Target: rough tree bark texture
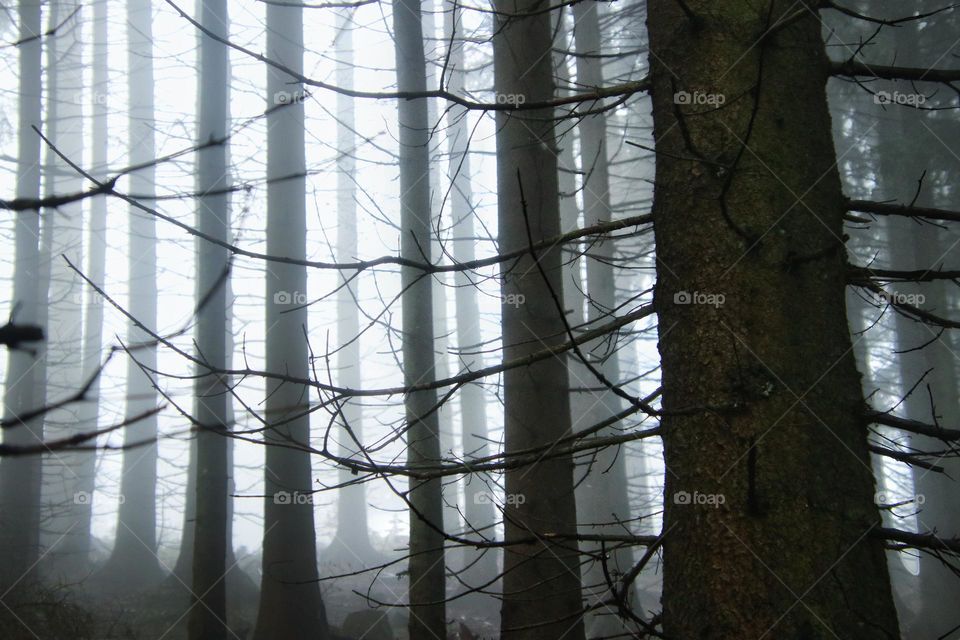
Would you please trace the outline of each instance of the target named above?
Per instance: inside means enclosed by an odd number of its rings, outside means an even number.
[[[498,249],[507,253],[560,234],[556,148],[551,109],[497,114]],[[585,637],[581,617],[580,576],[576,548],[539,541],[505,547],[501,636],[505,640],[531,640],[548,637],[575,640]],[[502,273],[502,295],[522,304],[502,305],[503,358],[506,362],[565,340],[562,313],[557,307],[562,293],[561,248],[556,248],[509,263]],[[552,99],[554,94],[550,16],[531,0],[518,2],[497,1],[494,34],[495,88],[501,101],[534,102]],[[569,390],[565,359],[557,358],[504,373],[505,452],[550,445],[571,432]],[[504,510],[505,541],[536,538],[546,533],[574,533],[576,525],[572,462],[568,457],[552,458],[505,473],[506,504]]]
[[[285,640],[293,637],[328,638],[329,632],[319,589],[312,497],[313,488],[310,454],[296,447],[309,445],[309,390],[301,385],[269,380],[266,389],[265,416],[270,428],[266,431],[265,490],[265,512],[261,594],[254,640]],[[267,74],[268,105],[267,176],[268,181],[267,254],[303,260],[306,254],[304,87],[284,73],[269,66]],[[274,263],[268,269],[266,288],[266,366],[269,371],[301,379],[308,378],[307,307],[294,302],[307,292],[307,276],[305,267]],[[303,34],[302,7],[271,4],[267,7],[267,56],[300,74],[303,69]]]
[[[763,3],[650,0],[649,18],[657,164],[654,211],[658,261],[657,307],[659,314],[666,461],[663,626],[668,637],[713,639],[773,637],[786,640],[896,638],[898,633],[882,544],[870,534],[880,524],[862,414],[863,401],[844,310],[846,252],[843,239],[841,195],[825,95],[827,71],[817,14],[802,15],[763,38],[771,24],[797,10],[792,3],[778,0]],[[688,407],[710,407],[684,414]]]
[[[411,638],[446,638],[445,603],[445,563],[441,530],[443,526],[442,487],[440,478],[422,482],[411,479],[410,502],[409,585],[409,634]],[[430,260],[431,249],[428,104],[425,99],[398,101],[399,132],[401,256],[411,260]],[[402,344],[404,384],[411,385],[426,382],[435,378],[434,333],[431,278],[419,270],[403,266],[401,272],[402,298]],[[420,0],[393,0],[393,14],[398,91],[425,91],[426,81]],[[412,466],[437,463],[440,458],[439,421],[435,408],[437,395],[434,391],[407,393],[405,400],[407,431],[407,461]]]
[[[104,572],[120,589],[139,587],[160,579],[161,571],[157,557],[156,518],[157,447],[153,444],[124,450],[121,489],[123,501],[119,509],[115,549]],[[127,5],[127,17],[130,112],[129,148],[131,164],[147,163],[155,159],[152,12],[150,0],[131,0]],[[157,316],[156,261],[156,231],[154,217],[131,206],[129,212],[129,311],[139,323],[152,330],[156,330]],[[127,416],[133,416],[155,407],[157,394],[149,377],[157,365],[156,346],[148,346],[133,353],[145,370],[130,358],[127,365]],[[125,429],[125,444],[138,443],[156,436],[158,418],[154,415]],[[151,165],[130,175],[131,193],[151,195],[155,189],[155,169]],[[132,324],[128,329],[128,343],[135,344],[151,340],[148,334]]]
[[[41,465],[39,456],[7,457],[0,464],[0,550],[3,560],[0,564],[0,587],[5,589],[22,578],[39,556],[39,517]],[[40,140],[30,127],[41,127],[42,100],[41,79],[41,0],[20,0],[18,5],[19,41],[26,41],[19,46],[18,143],[16,173],[16,198],[37,199],[40,193]],[[14,233],[16,269],[13,278],[13,305],[17,307],[16,321],[23,324],[35,324],[38,317],[38,296],[40,216],[37,210],[29,210],[16,215]],[[25,350],[10,350],[8,356],[4,384],[4,419],[11,419],[37,408],[39,401],[36,396],[35,355]],[[42,417],[24,422],[3,432],[3,443],[13,445],[31,446],[43,440]]]
[[[195,382],[197,445],[196,519],[194,525],[191,601],[188,628],[190,640],[218,640],[227,638],[226,613],[226,562],[228,545],[227,508],[228,457],[227,452],[227,403],[231,398],[223,378],[199,365]],[[196,224],[200,232],[223,242],[228,242],[230,217],[227,189],[229,185],[226,146],[229,86],[228,47],[201,33],[199,56],[197,145],[221,141],[198,151],[197,178],[198,204]],[[200,309],[197,316],[197,359],[215,369],[224,369],[227,365],[225,332],[228,328],[226,273],[229,257],[225,248],[199,238],[196,242],[197,262],[196,300]],[[207,0],[201,4],[200,21],[208,29],[222,37],[228,36],[229,24],[226,0]]]

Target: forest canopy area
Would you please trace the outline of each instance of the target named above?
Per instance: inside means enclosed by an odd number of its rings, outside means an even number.
[[[960,640],[960,110],[960,6],[944,0],[656,0],[576,1],[13,0],[0,3],[0,562],[0,638],[54,640],[613,640]]]

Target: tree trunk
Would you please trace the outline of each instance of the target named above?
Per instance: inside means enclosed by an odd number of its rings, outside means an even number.
[[[83,232],[83,202],[74,202],[45,212],[43,243],[49,250],[46,260],[46,278],[40,278],[41,294],[48,301],[45,307],[47,333],[44,380],[46,402],[52,402],[74,393],[82,384],[81,350],[77,348],[83,339],[82,282],[64,261],[65,256],[75,265],[82,266]],[[90,499],[78,499],[77,491],[92,489],[93,478],[80,476],[80,460],[90,453],[66,450],[44,457],[43,503],[48,511],[43,518],[41,543],[48,551],[44,560],[46,573],[54,580],[76,580],[84,575],[83,556],[89,541],[89,531],[79,527],[79,513],[90,508]],[[77,16],[66,20],[80,6],[76,0],[60,0],[49,5],[49,26],[58,26],[57,37],[47,41],[49,94],[48,117],[45,133],[59,152],[72,159],[82,158],[84,149],[82,106],[83,87],[83,48],[82,25]],[[44,191],[48,195],[75,193],[83,189],[84,179],[54,152],[49,149]],[[80,405],[72,404],[47,413],[44,431],[47,438],[65,438],[86,429],[79,422]]]
[[[296,447],[309,445],[309,388],[272,379],[266,383],[265,417],[269,426],[266,433],[264,534],[261,593],[254,640],[283,640],[294,637],[326,639],[330,633],[319,589],[313,504],[313,487],[310,453]],[[304,87],[283,72],[269,66],[267,73],[267,93],[271,110],[267,117],[267,254],[303,260],[306,254]],[[271,263],[267,272],[266,297],[266,370],[300,379],[308,378],[307,310],[300,298],[306,295],[307,274],[304,266]],[[300,74],[303,68],[303,24],[301,7],[272,4],[267,6],[267,56]]]
[[[827,68],[817,14],[803,15],[760,39],[767,26],[791,13],[791,3],[777,0],[754,7],[741,3],[688,2],[693,18],[674,0],[650,0],[649,15],[657,167],[654,210],[658,280],[656,295],[662,364],[666,481],[665,485],[663,630],[669,637],[719,639],[770,636],[787,640],[897,638],[898,630],[882,543],[870,534],[880,523],[862,413],[864,404],[848,331],[844,302],[846,258],[842,225],[843,208],[825,94]]]
[[[560,226],[556,148],[551,109],[497,114],[497,168],[499,252],[507,253],[559,234]],[[546,637],[576,640],[585,637],[581,615],[581,588],[577,549],[570,546],[540,541],[505,547],[501,631],[503,640],[533,640]],[[554,247],[505,265],[501,274],[503,301],[516,303],[502,305],[503,359],[508,362],[565,340],[562,310],[557,308],[562,291],[561,247]],[[497,99],[505,102],[537,102],[551,99],[554,94],[550,16],[533,0],[516,3],[498,0],[493,42]],[[569,389],[565,361],[553,358],[524,368],[512,368],[503,374],[505,451],[549,446],[571,432]],[[552,533],[572,534],[576,528],[572,461],[566,456],[546,459],[525,468],[506,470],[504,520],[506,543]]]
[[[588,474],[578,489],[578,517],[591,534],[621,534],[631,517],[627,490],[626,447],[613,447],[596,451],[589,459]],[[590,226],[611,221],[611,200],[606,138],[606,115],[596,114],[580,120],[580,165],[583,177],[584,225]],[[615,255],[613,242],[601,238],[587,247],[586,268],[587,292],[587,321],[593,327],[609,322],[616,309]],[[600,55],[602,51],[597,2],[573,5],[577,86],[582,90],[589,91],[602,87],[604,82]],[[572,415],[574,432],[590,427],[619,413],[622,408],[620,399],[588,372],[573,384],[588,387],[588,409],[583,415]],[[589,342],[583,350],[592,365],[614,384],[620,383],[619,348],[615,335]],[[588,619],[587,631],[592,637],[623,633],[623,625],[612,606],[604,606]],[[592,592],[587,604],[594,605],[610,598],[610,590],[602,562],[593,559],[585,576],[586,588]],[[606,552],[609,571],[615,575],[629,571],[632,565],[632,555],[628,547]],[[601,544],[583,544],[583,549],[598,558],[603,551]],[[612,426],[596,433],[597,437],[616,435],[618,430]]]
[[[337,148],[339,152],[337,163],[337,261],[348,262],[358,258],[355,154],[357,150],[353,97],[337,93]],[[370,544],[367,515],[366,484],[348,484],[358,479],[344,466],[339,471],[339,482],[343,485],[337,495],[337,528],[334,539],[323,555],[326,561],[349,565],[374,563],[378,555]],[[338,384],[348,388],[360,388],[362,379],[361,374],[359,307],[359,278],[349,280],[355,273],[341,272],[345,282],[337,294],[337,340],[340,346],[337,355]],[[354,82],[353,30],[352,10],[344,9],[338,13],[336,44],[338,65],[337,70],[337,86],[352,89]],[[359,398],[350,398],[343,402],[339,456],[363,457],[356,442],[363,443],[362,405]]]
[[[227,638],[226,613],[226,559],[229,544],[227,521],[227,434],[229,430],[227,404],[231,398],[224,379],[200,365],[195,382],[197,458],[196,511],[190,611],[188,625],[190,640],[218,640]],[[226,369],[227,290],[226,283],[229,257],[225,249],[204,239],[196,241],[197,255],[197,357],[213,369]],[[201,35],[199,52],[197,145],[224,140],[228,132],[227,109],[230,83],[227,46],[205,35]],[[200,195],[197,213],[197,227],[201,233],[226,243],[229,239],[229,203],[226,191],[229,184],[225,141],[198,151],[197,190]],[[226,0],[206,0],[201,3],[200,23],[222,37],[228,37],[229,25]]]
[[[443,526],[442,485],[439,478],[421,482],[411,478],[408,496],[410,507],[409,562],[409,638],[446,638],[445,599],[445,567],[442,530]],[[428,104],[425,99],[398,101],[399,135],[401,256],[409,260],[429,261],[431,250]],[[402,303],[403,369],[405,386],[431,381],[435,375],[433,311],[430,278],[418,269],[405,266],[401,268]],[[398,91],[421,92],[426,89],[425,65],[420,0],[393,0],[393,16]],[[440,458],[439,423],[435,409],[437,394],[433,390],[408,393],[404,399],[407,430],[407,462],[412,467],[438,463]]]
[[[0,464],[0,549],[4,555],[0,567],[0,587],[5,589],[24,577],[39,556],[39,520],[41,461],[39,456],[5,457]],[[19,46],[18,143],[16,171],[16,198],[37,199],[40,193],[40,140],[30,127],[39,127],[42,110],[41,71],[41,0],[20,0],[18,6],[19,40],[24,42]],[[40,216],[36,209],[16,214],[14,225],[15,265],[12,302],[18,324],[34,324],[38,317],[38,293]],[[36,397],[35,355],[27,350],[8,350],[7,369],[4,381],[4,416],[7,421],[36,408],[41,400]],[[43,417],[23,422],[3,432],[3,444],[27,446],[36,444],[43,439]]]
[[[104,570],[119,589],[141,588],[161,578],[161,571],[157,556],[156,519],[156,489],[157,449],[155,443],[124,450],[121,486],[122,502],[119,509],[115,548]],[[130,164],[148,163],[155,159],[153,90],[152,8],[150,0],[127,0],[129,119]],[[129,311],[140,324],[155,331],[157,321],[156,256],[156,234],[154,217],[131,206],[129,210]],[[126,416],[133,416],[155,407],[157,395],[148,372],[157,370],[156,346],[148,346],[132,352],[140,364],[128,359]],[[129,445],[157,437],[157,416],[153,415],[125,429],[125,444]],[[155,169],[150,165],[129,175],[130,192],[150,197],[155,192]],[[132,324],[128,329],[128,344],[135,345],[152,340],[147,333]]]
[[[459,263],[475,260],[476,233],[474,223],[475,213],[473,201],[469,147],[468,110],[451,105],[447,114],[449,163],[448,168],[451,185],[452,248],[454,260]],[[476,370],[483,367],[482,354],[478,353],[482,340],[477,289],[469,274],[458,270],[454,275],[456,315],[456,339],[460,371]],[[461,443],[464,459],[481,458],[490,454],[487,427],[486,400],[483,387],[479,382],[470,382],[460,391]],[[496,518],[492,502],[488,499],[491,491],[482,475],[466,476],[463,482],[465,530],[468,537],[494,539]],[[460,23],[458,7],[454,5],[444,12],[444,40],[450,42],[448,91],[463,96],[465,87],[465,69],[463,27]],[[461,577],[471,586],[483,586],[497,575],[497,552],[491,549],[479,550],[465,549],[463,565],[466,569]]]

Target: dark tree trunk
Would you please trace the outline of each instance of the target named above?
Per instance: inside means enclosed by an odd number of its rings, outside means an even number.
[[[842,225],[843,209],[825,93],[827,67],[816,13],[801,16],[762,39],[764,29],[796,9],[790,2],[736,3],[687,2],[696,19],[688,17],[677,0],[650,0],[649,20],[657,165],[654,209],[658,278],[656,294],[663,376],[664,440],[666,462],[663,624],[668,637],[713,639],[773,637],[789,640],[897,638],[898,632],[882,544],[870,534],[880,523],[862,413],[864,404],[848,331],[844,303],[846,256]]]

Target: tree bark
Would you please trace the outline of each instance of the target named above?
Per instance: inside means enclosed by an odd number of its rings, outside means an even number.
[[[499,251],[510,252],[559,234],[560,228],[556,147],[551,110],[534,110],[514,113],[499,111],[496,120]],[[581,609],[581,588],[577,549],[547,541],[505,548],[501,637],[505,640],[532,640],[546,637],[576,640],[584,637]],[[554,247],[505,265],[501,273],[504,302],[502,309],[503,358],[506,362],[565,340],[562,310],[557,308],[562,291],[561,248]],[[550,15],[538,11],[541,5],[531,1],[516,3],[498,0],[493,41],[496,92],[498,100],[536,102],[554,98]],[[547,445],[571,433],[569,389],[565,361],[553,358],[522,369],[511,369],[503,374],[505,452]],[[506,504],[504,508],[505,542],[550,533],[574,533],[576,525],[572,462],[568,457],[559,457],[505,472]]]
[[[414,638],[446,638],[445,567],[442,530],[443,526],[442,487],[440,478],[421,482],[411,479],[408,497],[410,508],[409,554],[409,637]],[[426,99],[398,101],[399,135],[401,256],[411,260],[431,260],[431,229],[428,107]],[[412,385],[435,379],[433,310],[431,280],[419,270],[404,266],[401,270],[402,302],[402,344],[404,384]],[[426,77],[420,0],[393,0],[393,16],[398,91],[423,92],[426,88]],[[431,390],[408,393],[405,398],[405,414],[407,430],[407,462],[413,467],[440,461],[439,420],[435,409],[437,394]]]
[[[846,255],[842,228],[843,206],[825,94],[828,68],[816,14],[803,15],[761,38],[767,27],[792,12],[791,3],[775,0],[758,5],[650,0],[648,20],[651,44],[652,91],[657,157],[654,211],[658,278],[656,293],[662,365],[666,483],[665,487],[663,629],[668,637],[717,639],[771,636],[787,640],[895,638],[899,635],[882,543],[869,533],[880,525],[862,414],[864,404],[848,331],[844,302]]]
[[[451,213],[452,247],[454,260],[459,263],[469,262],[475,259],[476,236],[469,147],[468,110],[452,105],[447,113]],[[483,356],[478,353],[482,340],[477,289],[469,274],[458,270],[454,275],[456,315],[456,342],[459,353],[458,362],[461,371],[475,370],[483,367]],[[483,386],[477,382],[471,382],[460,391],[461,443],[464,460],[489,456],[486,403]],[[496,518],[492,502],[488,499],[491,491],[483,476],[472,475],[463,480],[465,529],[469,537],[494,538]],[[444,11],[444,40],[450,43],[447,90],[463,96],[465,88],[465,68],[464,43],[457,4]],[[468,550],[464,552],[463,564],[465,571],[461,577],[471,586],[482,586],[497,576],[498,553],[493,550]]]
[[[39,556],[39,519],[41,464],[38,456],[5,457],[0,464],[0,551],[4,555],[0,567],[0,587],[5,589],[24,577]],[[16,172],[16,198],[35,199],[40,195],[40,140],[30,127],[41,127],[42,100],[41,79],[41,0],[20,0],[18,4],[19,40],[26,41],[19,46],[18,142]],[[27,210],[17,215],[14,224],[14,255],[16,267],[13,278],[13,303],[18,324],[35,324],[38,317],[38,294],[40,217],[38,210]],[[35,355],[25,350],[8,351],[4,388],[4,413],[7,421],[37,408],[40,401],[36,396]],[[43,418],[38,416],[3,432],[3,444],[23,446],[35,445],[43,440]]]
[[[310,454],[296,446],[309,446],[309,388],[272,379],[266,385],[265,416],[269,426],[266,433],[264,534],[261,593],[254,640],[283,640],[294,637],[326,639],[330,634],[319,589],[313,504],[313,486]],[[267,254],[303,260],[306,254],[304,86],[283,72],[270,67],[267,72],[267,88],[270,111],[267,117]],[[307,308],[299,300],[307,293],[306,267],[274,263],[267,272],[266,295],[266,368],[270,371],[301,379],[308,378]],[[301,6],[267,5],[267,56],[300,74],[303,70],[303,23]]]
[[[224,378],[199,365],[195,382],[197,458],[196,507],[190,612],[188,622],[188,635],[191,640],[219,640],[227,638],[226,613],[226,560],[229,545],[227,518],[228,461],[227,442],[229,429],[226,403],[231,399]],[[222,246],[200,239],[196,242],[197,260],[197,357],[215,371],[227,367],[227,274],[229,256]],[[199,56],[197,145],[225,139],[228,130],[229,72],[227,46],[201,34]],[[197,226],[201,233],[225,242],[229,239],[230,210],[226,190],[229,184],[225,141],[198,151],[197,190],[201,195],[198,202]],[[229,22],[226,0],[204,0],[201,4],[200,23],[223,38],[229,34]]]
[[[157,556],[156,503],[157,444],[149,444],[124,450],[121,486],[122,503],[119,508],[115,548],[104,570],[118,589],[141,588],[160,579],[162,574]],[[131,164],[148,163],[155,159],[152,9],[150,0],[127,0],[129,120],[130,124],[128,145]],[[156,253],[156,233],[154,217],[131,206],[129,210],[129,312],[143,326],[155,331],[157,322]],[[131,359],[127,361],[126,416],[133,416],[157,406],[157,394],[150,377],[157,366],[157,350],[155,345],[133,351],[140,364]],[[153,415],[125,429],[125,446],[155,438],[157,434],[157,416]],[[155,191],[155,170],[151,164],[129,175],[130,192],[150,197]],[[148,333],[131,324],[128,329],[127,343],[134,345],[152,340]]]

